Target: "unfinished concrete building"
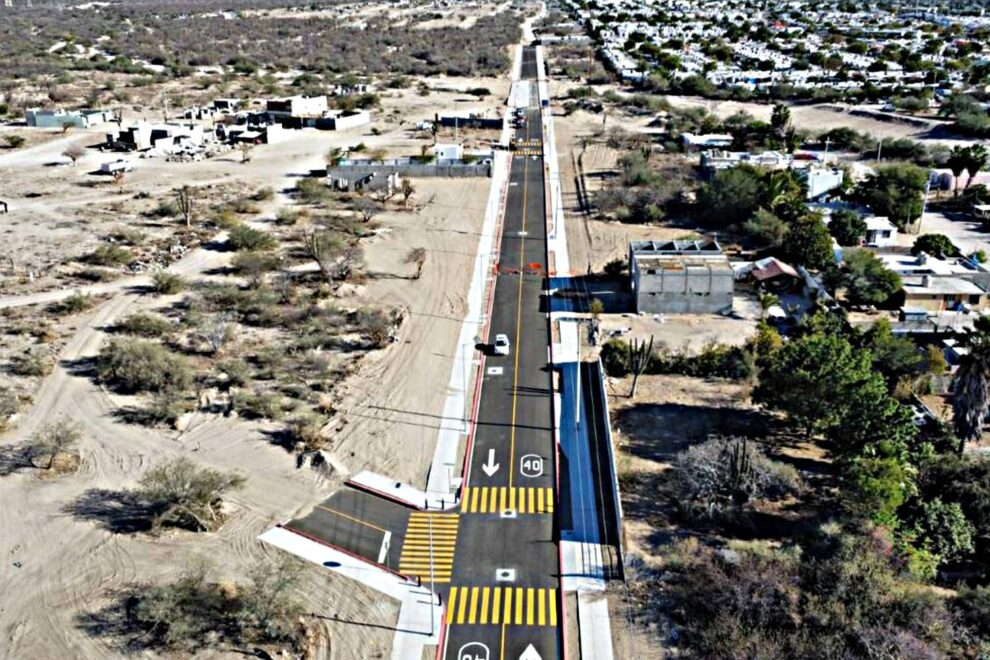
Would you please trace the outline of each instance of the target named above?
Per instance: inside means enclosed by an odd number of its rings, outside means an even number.
[[[733,269],[717,242],[710,240],[696,241],[637,241],[630,243],[630,278],[637,312],[671,314],[727,313],[732,310],[734,286]]]

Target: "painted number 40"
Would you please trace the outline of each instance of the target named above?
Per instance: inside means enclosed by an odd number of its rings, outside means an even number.
[[[520,471],[523,477],[532,478],[540,477],[543,473],[543,458],[538,455],[530,454],[522,457],[520,461]]]

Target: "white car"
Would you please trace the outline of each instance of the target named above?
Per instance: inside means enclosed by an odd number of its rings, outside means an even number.
[[[508,337],[504,334],[497,334],[493,346],[494,353],[498,355],[509,355],[510,349],[510,343]]]

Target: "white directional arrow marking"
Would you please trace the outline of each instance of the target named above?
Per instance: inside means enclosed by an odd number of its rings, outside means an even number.
[[[537,651],[532,644],[529,644],[522,654],[519,658],[519,660],[542,660],[541,656]]]
[[[501,465],[495,462],[495,449],[493,448],[489,450],[487,462],[481,466],[486,475],[490,477],[496,473]]]

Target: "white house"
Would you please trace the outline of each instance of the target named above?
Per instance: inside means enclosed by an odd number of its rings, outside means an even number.
[[[865,245],[872,247],[888,247],[896,245],[897,229],[895,225],[891,223],[888,217],[882,216],[871,216],[864,218],[867,226],[865,237]]]
[[[463,160],[463,145],[450,143],[438,143],[433,146],[433,154],[436,160]]]

